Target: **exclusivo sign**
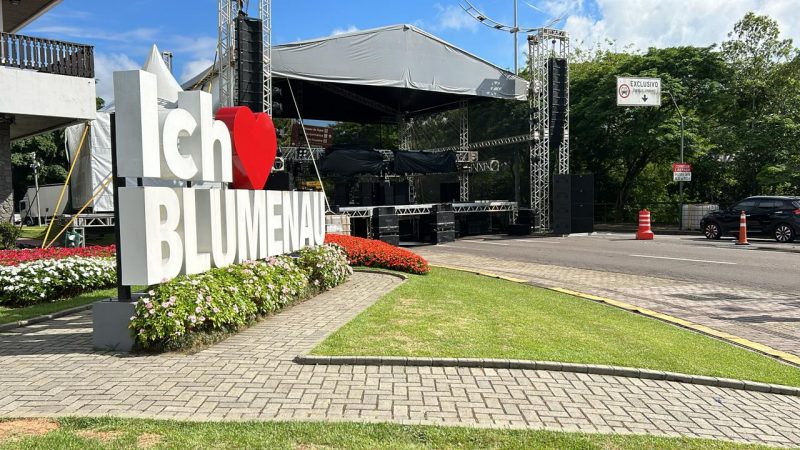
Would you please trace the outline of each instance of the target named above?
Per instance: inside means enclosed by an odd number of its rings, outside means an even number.
[[[274,125],[267,114],[255,114],[246,107],[221,108],[214,118],[211,94],[199,91],[179,92],[176,108],[159,110],[156,76],[145,71],[114,72],[117,176],[122,177],[199,182],[232,183],[233,189],[218,187],[209,188],[140,186],[120,187],[118,191],[121,273],[123,285],[150,285],[166,281],[179,275],[200,273],[216,267],[293,252],[307,246],[323,244],[325,232],[323,194],[319,192],[263,191],[274,161],[277,147]]]

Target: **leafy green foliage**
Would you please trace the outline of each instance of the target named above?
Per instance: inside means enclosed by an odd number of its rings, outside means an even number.
[[[68,165],[65,151],[63,131],[55,131],[17,141],[12,144],[12,176],[15,200],[17,202],[23,198],[28,187],[34,187],[34,171],[32,167],[34,161],[30,153],[35,153],[36,160],[39,164],[39,185],[63,183],[66,178]]]
[[[193,334],[225,334],[241,329],[261,317],[275,312],[291,303],[304,299],[319,291],[331,288],[345,281],[350,272],[344,252],[336,246],[321,246],[316,248],[303,250],[298,260],[286,255],[268,260],[251,261],[222,268],[215,268],[201,274],[181,276],[151,288],[136,304],[136,313],[131,319],[130,327],[134,332],[137,343],[143,348],[176,349],[191,345]]]
[[[9,222],[3,221],[0,224],[0,250],[3,250],[16,248],[16,241],[18,237],[20,232],[18,228],[13,224]]]

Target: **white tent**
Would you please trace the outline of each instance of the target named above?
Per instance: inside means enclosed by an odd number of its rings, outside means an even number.
[[[273,85],[282,89],[285,96],[290,81],[295,91],[304,93],[298,101],[303,118],[313,119],[370,123],[381,117],[395,122],[398,114],[413,114],[417,111],[447,108],[461,100],[480,99],[527,101],[528,82],[521,78],[412,25],[394,25],[276,46],[272,47],[272,69]],[[212,93],[217,106],[219,95],[219,81],[214,67],[210,67],[182,85],[186,90],[202,89]],[[297,118],[297,113],[289,100],[281,117]],[[352,102],[353,98],[368,98],[370,102]]]
[[[112,171],[110,113],[115,112],[114,104],[111,103],[98,112],[96,120],[90,122],[90,130],[87,135],[72,176],[71,187],[71,197],[73,208],[79,209],[88,202],[93,212],[110,212],[114,210],[112,185],[110,183],[100,192],[102,184],[110,175]],[[142,69],[157,76],[158,103],[161,108],[174,107],[179,93],[182,89],[165,64],[157,47],[154,45]],[[65,131],[66,146],[71,162],[76,156],[86,124],[68,127]],[[100,193],[92,199],[96,190]]]

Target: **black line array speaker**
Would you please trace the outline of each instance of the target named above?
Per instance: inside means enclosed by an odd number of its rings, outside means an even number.
[[[553,181],[553,230],[555,234],[586,233],[593,232],[594,214],[594,175],[588,174],[586,175],[555,175]]]
[[[262,21],[251,17],[239,16],[236,21],[236,52],[237,60],[236,67],[238,76],[237,91],[237,105],[249,107],[253,112],[263,112],[263,68],[262,61],[263,57],[262,50]]]
[[[568,88],[568,61],[564,58],[550,58],[547,63],[547,67],[549,83],[548,87],[549,103],[550,135],[551,143],[556,146],[561,142],[566,121],[568,106],[568,100],[567,96]]]

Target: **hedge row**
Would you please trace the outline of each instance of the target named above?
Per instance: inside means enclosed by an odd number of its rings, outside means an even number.
[[[300,250],[299,257],[282,256],[268,260],[251,261],[222,268],[216,268],[201,274],[182,276],[152,288],[145,296],[137,301],[130,326],[139,347],[146,349],[173,350],[191,346],[196,336],[220,334],[224,335],[239,330],[261,317],[274,312],[290,304],[341,284],[352,272],[344,253],[339,247],[327,245]]]
[[[423,258],[408,250],[390,245],[382,241],[335,234],[327,234],[325,242],[339,245],[346,251],[350,265],[355,266],[360,266],[381,268],[417,274],[424,274],[429,272],[428,262]]]
[[[0,250],[0,266],[15,266],[25,262],[49,259],[62,259],[72,257],[111,257],[115,255],[115,245],[107,246],[93,246],[70,248],[52,247],[44,249],[37,248],[33,249]]]
[[[99,257],[83,257],[73,256],[62,259],[48,259],[24,262],[14,266],[0,266],[0,305],[9,306],[25,306],[52,301],[80,294],[88,291],[110,287],[116,283],[116,263],[113,258]]]

